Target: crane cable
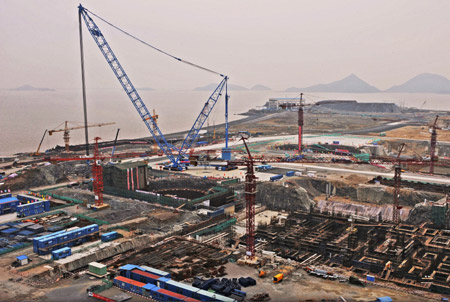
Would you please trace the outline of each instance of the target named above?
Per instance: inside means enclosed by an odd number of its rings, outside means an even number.
[[[182,59],[162,50],[146,42],[127,32],[118,27],[97,15],[91,11],[85,8],[83,8],[83,9],[107,24],[126,35],[132,38],[153,49],[174,59],[178,61],[186,64],[200,69],[220,76],[225,78],[225,75],[210,69],[204,67]]]

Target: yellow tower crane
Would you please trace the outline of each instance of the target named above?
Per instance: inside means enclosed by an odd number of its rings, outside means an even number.
[[[65,152],[69,152],[70,130],[82,129],[85,127],[83,126],[68,127],[68,121],[64,121],[64,128],[60,129],[57,129],[49,130],[48,133],[50,136],[54,133],[59,132],[64,132],[63,137],[65,145]],[[98,127],[115,124],[115,122],[108,122],[110,123],[105,123],[91,124],[86,127]],[[57,128],[60,127],[59,125]]]

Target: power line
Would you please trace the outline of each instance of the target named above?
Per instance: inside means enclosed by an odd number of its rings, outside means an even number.
[[[153,49],[174,59],[178,61],[205,71],[218,75],[222,77],[225,77],[225,75],[215,71],[193,63],[182,59],[171,54],[148,43],[125,31],[106,20],[89,10],[85,8],[84,9],[97,18],[107,24],[126,35],[132,38]]]

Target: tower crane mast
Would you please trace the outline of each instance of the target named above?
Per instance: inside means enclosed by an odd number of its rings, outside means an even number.
[[[405,146],[405,142],[401,144],[396,160],[396,164],[394,167],[394,193],[393,214],[393,222],[397,224],[400,220],[400,216],[399,209],[400,211],[399,203],[399,199],[401,184],[401,165],[400,156]]]
[[[246,141],[249,137],[248,132],[241,132],[240,134],[248,155],[248,159],[246,161],[247,170],[245,178],[245,189],[246,211],[246,253],[247,257],[251,260],[255,257],[255,208],[256,186],[256,180],[257,178],[254,173],[254,163],[249,149],[247,145]]]
[[[434,122],[430,128],[431,137],[430,144],[430,162],[429,173],[431,174],[435,173],[434,172],[435,161],[437,161],[437,158],[435,153],[437,141],[437,131],[435,131],[442,128],[436,127],[439,116],[437,114],[434,121]]]

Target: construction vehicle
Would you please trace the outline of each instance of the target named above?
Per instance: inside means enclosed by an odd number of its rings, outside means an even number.
[[[258,277],[261,278],[262,278],[266,277],[267,273],[265,271],[261,270],[260,269]]]
[[[225,111],[226,123],[226,148],[228,145],[228,102],[227,87],[228,77],[222,74],[212,70],[184,60],[159,49],[140,39],[126,32],[109,22],[105,23],[121,32],[151,48],[180,62],[213,74],[220,76],[222,80],[208,99],[180,147],[176,147],[168,142],[158,126],[156,121],[157,115],[150,113],[142,99],[108,43],[100,29],[91,17],[91,15],[101,20],[107,21],[85,8],[80,4],[78,7],[79,17],[80,39],[82,70],[82,77],[84,80],[84,57],[82,43],[81,19],[83,20],[88,30],[120,84],[134,106],[142,120],[153,137],[162,152],[171,162],[167,167],[168,169],[181,170],[186,167],[186,163],[182,163],[183,159],[187,157],[187,152],[198,137],[201,129],[225,88],[226,113]]]
[[[278,283],[282,281],[284,276],[282,273],[280,273],[276,275],[273,277],[273,283]]]
[[[38,156],[40,155],[40,150],[41,146],[46,134],[47,134],[48,130],[46,129],[44,132],[44,133],[38,146],[37,151],[33,154],[31,155]]]
[[[64,132],[63,137],[65,145],[65,151],[69,153],[70,139],[70,131],[73,130],[80,129],[84,129],[85,127],[84,126],[80,126],[68,127],[69,121],[65,121],[65,122],[56,127],[57,128],[64,124],[64,128],[60,129],[58,129],[48,130],[48,135],[52,137],[53,133],[60,132]],[[91,124],[86,127],[98,127],[115,124],[115,122],[111,122],[109,123],[105,123]],[[38,153],[43,139],[44,137],[43,137],[36,153]],[[44,135],[45,136],[45,132]]]

